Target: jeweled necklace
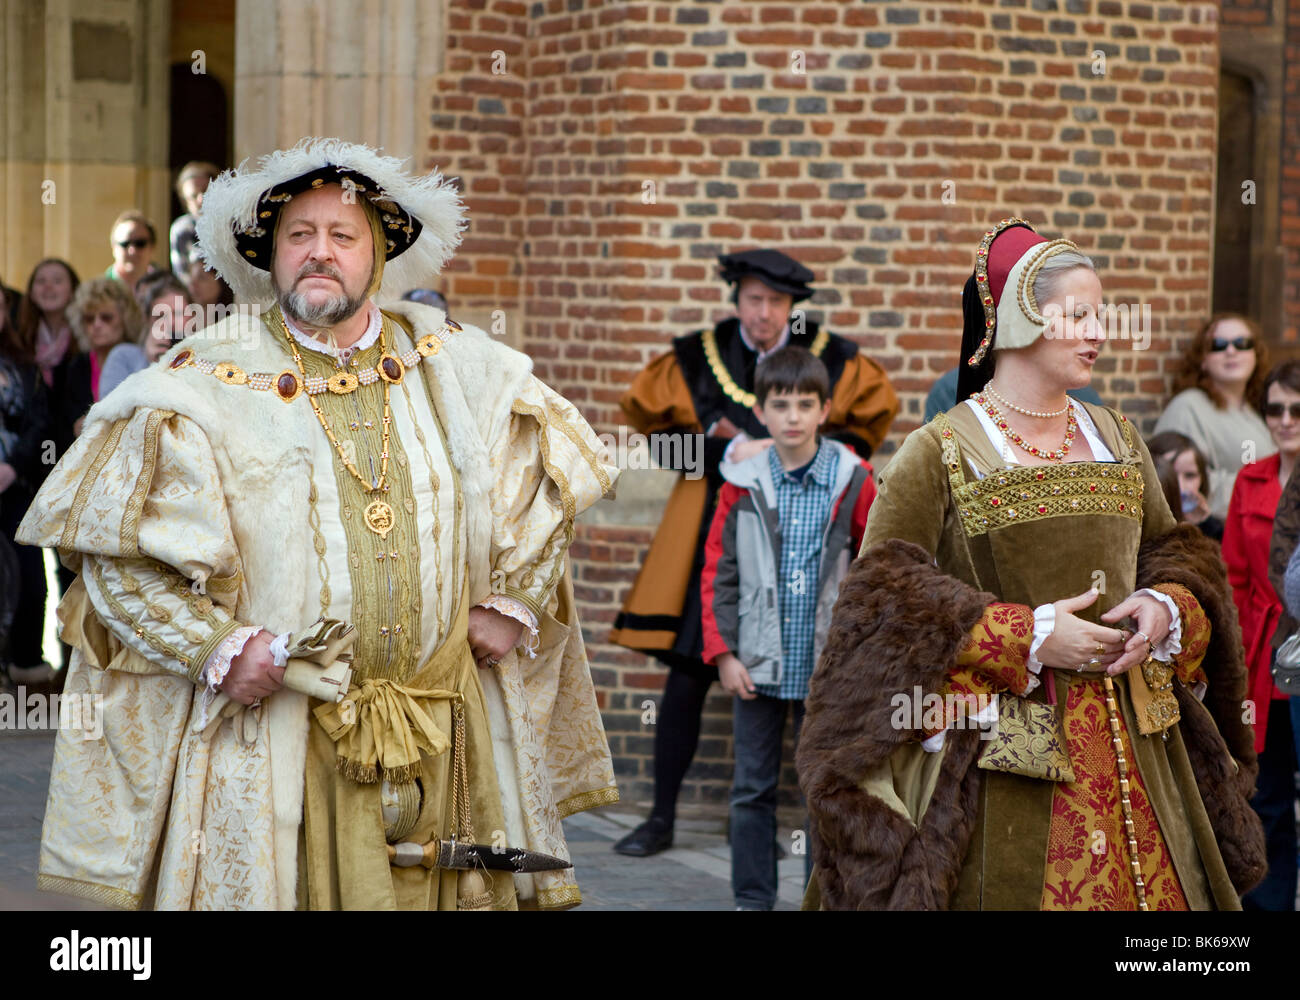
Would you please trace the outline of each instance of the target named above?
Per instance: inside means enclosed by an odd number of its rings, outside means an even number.
[[[1010,409],[1023,415],[1036,418],[1048,419],[1058,417],[1065,414],[1069,408],[1069,401],[1065,406],[1058,410],[1050,412],[1044,412],[1034,411],[1020,407],[1001,395],[990,383],[985,386],[985,390],[1001,403]]]
[[[360,473],[341,447],[328,421],[312,395],[308,396],[311,407],[345,467],[361,484],[367,493],[387,492],[386,477],[388,466],[391,416],[390,405],[391,383],[384,379],[381,456],[381,471],[377,480],[367,481]],[[392,530],[394,523],[394,514],[391,506],[381,499],[375,499],[364,509],[363,518],[368,529],[383,538]],[[278,318],[305,386],[307,380],[305,368],[294,339],[289,330],[282,314],[278,314]],[[381,357],[386,353],[382,324],[379,333],[379,344]]]
[[[1047,451],[1026,443],[1019,433],[1010,427],[1006,419],[992,402],[981,393],[975,396],[976,402],[982,407],[1005,437],[1030,454],[1053,462],[1063,462],[1070,449],[1075,436],[1076,423],[1072,400],[1067,402],[1067,426],[1063,446],[1058,451]]]

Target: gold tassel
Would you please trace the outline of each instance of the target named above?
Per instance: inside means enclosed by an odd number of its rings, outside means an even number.
[[[490,910],[493,896],[483,875],[478,870],[466,870],[458,873],[457,888],[457,910]]]

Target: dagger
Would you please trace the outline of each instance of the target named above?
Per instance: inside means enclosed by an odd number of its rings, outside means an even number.
[[[557,857],[518,848],[502,848],[473,843],[463,843],[453,838],[449,840],[435,839],[423,845],[408,841],[385,845],[391,866],[404,867],[423,866],[430,869],[468,870],[482,868],[520,873],[542,872],[572,868],[572,863]]]

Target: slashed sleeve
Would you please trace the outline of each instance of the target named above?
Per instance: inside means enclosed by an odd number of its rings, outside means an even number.
[[[608,464],[605,448],[573,405],[531,375],[512,403],[509,425],[490,444],[490,461],[496,475],[490,494],[492,517],[491,574],[492,596],[483,603],[516,618],[534,630],[562,574],[577,515],[603,497],[612,496],[619,470]],[[511,611],[526,610],[532,620]]]
[[[69,563],[79,568],[89,608],[120,642],[155,667],[199,681],[203,665],[240,624],[233,617],[241,579],[239,559],[210,442],[193,421],[168,411],[138,408],[130,417],[92,424],[50,476],[20,529],[20,537],[32,544],[57,547]]]

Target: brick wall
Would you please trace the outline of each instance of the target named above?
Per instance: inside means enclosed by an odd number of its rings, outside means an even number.
[[[1274,18],[1274,0],[1221,0],[1220,9],[1220,21],[1226,27],[1248,27],[1272,25]]]
[[[1115,350],[1099,367],[1101,393],[1149,428],[1164,401],[1176,349],[1209,309],[1217,74],[1217,4],[1059,0],[979,2],[655,2],[629,5],[582,0],[523,3],[448,0],[448,72],[434,97],[428,161],[463,179],[473,229],[449,279],[454,304],[506,310],[522,320],[521,346],[535,357],[539,374],[576,402],[600,432],[618,426],[617,398],[632,376],[677,334],[715,321],[729,311],[713,260],[720,251],[777,244],[815,270],[821,291],[809,304],[812,317],[853,338],[888,369],[904,405],[884,454],[918,423],[929,384],[955,362],[961,327],[960,291],[982,231],[1005,214],[1022,214],[1048,235],[1072,237],[1096,260],[1108,299],[1151,305],[1153,337],[1149,351]],[[659,695],[663,674],[645,658],[605,644],[605,635],[653,526],[583,526],[572,553],[591,656],[627,799],[649,794],[651,729],[641,723],[642,702]],[[716,695],[705,722],[705,743],[683,801],[723,801],[730,772],[726,701]]]

